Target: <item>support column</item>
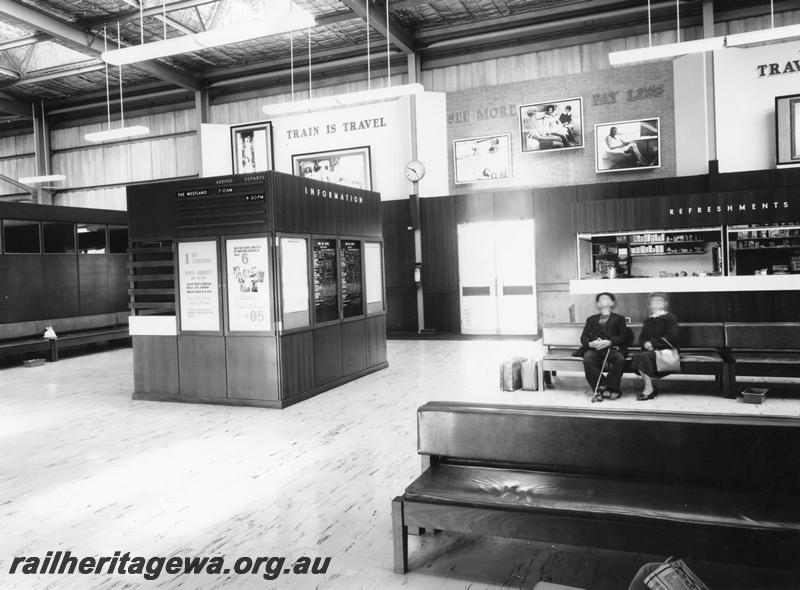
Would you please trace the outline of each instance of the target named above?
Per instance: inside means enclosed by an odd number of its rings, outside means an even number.
[[[45,115],[43,106],[40,102],[40,109],[37,109],[35,103],[33,103],[33,123],[35,166],[36,175],[49,175],[51,168],[50,137],[49,124]],[[39,204],[54,205],[53,195],[54,191],[42,185],[40,188],[32,189],[34,195],[34,201]]]
[[[412,160],[416,160],[418,156],[417,102],[417,96],[412,94],[410,97],[410,114],[411,154]],[[421,280],[416,292],[417,306],[418,332],[422,333],[425,329],[424,296],[424,287]],[[408,55],[408,83],[417,83],[419,79],[419,59],[417,53],[412,53]],[[422,265],[422,250],[421,227],[414,228],[414,242],[415,264]],[[413,195],[419,196],[419,189],[418,182],[413,182]]]
[[[717,161],[716,119],[715,100],[714,52],[707,52],[704,57],[705,61],[704,66],[705,71],[706,99],[707,137],[708,155],[708,161]],[[704,0],[702,17],[703,27],[703,38],[710,38],[715,36],[715,28],[714,5],[713,0]]]
[[[196,169],[199,176],[203,176],[202,163],[201,126],[210,122],[210,101],[207,87],[204,87],[195,91],[195,116],[196,138]]]

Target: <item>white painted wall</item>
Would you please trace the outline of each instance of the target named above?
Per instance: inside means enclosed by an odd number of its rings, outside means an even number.
[[[708,162],[711,158],[709,154],[709,116],[706,89],[706,74],[710,75],[706,68],[706,57],[703,53],[680,57],[673,61],[675,119],[675,142],[676,172],[677,176],[699,175],[708,173]]]
[[[350,107],[325,110],[272,118],[275,170],[292,174],[292,156],[338,149],[369,146],[371,151],[373,190],[381,193],[383,201],[407,198],[414,188],[404,175],[404,166],[412,158],[411,109],[409,96],[398,99]],[[446,102],[444,93],[424,93],[417,97],[416,120],[418,132],[419,157],[426,166],[427,174],[419,184],[420,197],[447,195]],[[230,134],[223,140],[223,129],[229,129],[228,125],[204,125],[201,136],[203,176],[231,174]],[[237,121],[232,124],[243,124],[249,121]]]
[[[783,69],[786,63],[800,58],[800,41],[749,48],[728,48],[714,52],[714,61],[717,146],[720,173],[774,168],[776,160],[774,106],[775,96],[800,93],[800,71],[772,76],[760,76],[759,64],[779,63]]]

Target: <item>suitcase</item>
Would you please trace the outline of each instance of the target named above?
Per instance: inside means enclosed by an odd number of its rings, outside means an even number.
[[[522,389],[526,391],[539,391],[538,376],[538,367],[536,361],[532,359],[525,359],[521,365],[521,373]]]
[[[500,366],[500,389],[503,391],[514,391],[520,389],[522,386],[522,382],[521,367],[523,359],[520,357],[516,357],[511,360],[502,362]]]

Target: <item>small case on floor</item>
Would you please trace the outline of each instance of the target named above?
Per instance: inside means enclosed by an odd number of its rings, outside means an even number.
[[[502,362],[500,366],[500,389],[503,391],[514,391],[522,387],[522,382],[521,367],[523,359],[519,357],[516,357],[510,360]]]
[[[536,361],[532,359],[525,359],[521,365],[521,373],[522,389],[528,391],[539,391],[538,376],[538,367]]]

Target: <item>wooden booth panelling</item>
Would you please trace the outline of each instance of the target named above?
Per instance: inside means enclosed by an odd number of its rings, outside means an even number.
[[[384,282],[381,206],[379,194],[272,172],[132,186],[128,188],[128,208],[130,216],[133,298],[137,314],[153,316],[137,319],[135,345],[142,344],[142,353],[135,357],[135,398],[260,406],[281,408],[386,366],[386,297]],[[164,352],[163,359],[154,355],[156,349]],[[316,307],[326,304],[324,316]],[[196,319],[201,311],[209,321]],[[229,243],[244,250],[230,251]],[[198,308],[198,300],[212,303]],[[305,312],[296,307],[305,300]],[[191,288],[181,285],[200,280]],[[290,250],[304,244],[304,250]]]
[[[387,298],[387,310],[386,323],[388,331],[416,331],[418,327],[417,320],[417,289],[413,281],[415,261],[414,231],[412,224],[410,205],[408,199],[382,202],[382,228],[385,246],[385,279]]]

